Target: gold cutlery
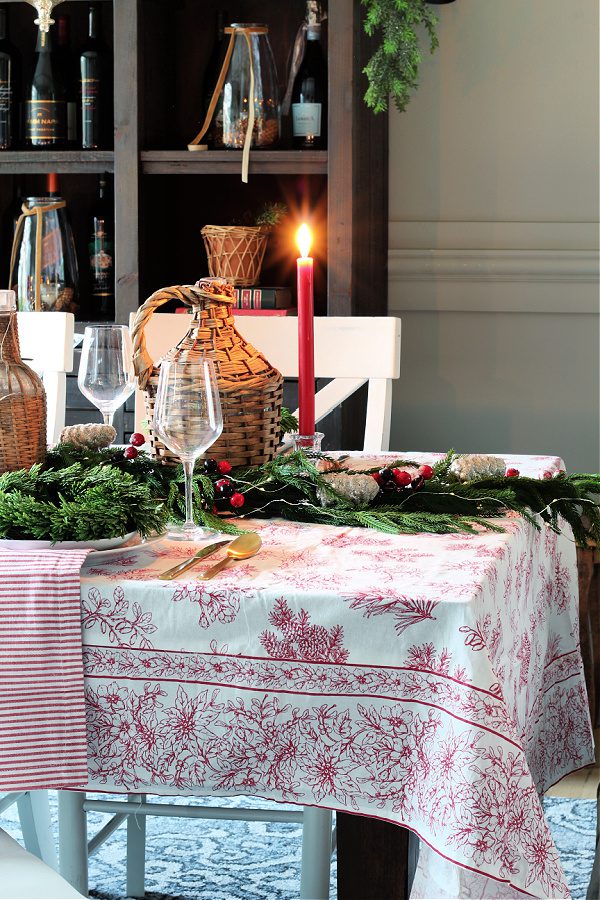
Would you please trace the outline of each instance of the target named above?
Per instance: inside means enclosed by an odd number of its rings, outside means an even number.
[[[161,573],[158,577],[163,580],[172,580],[181,574],[187,571],[195,565],[201,560],[209,556],[221,547],[229,543],[230,539],[226,539],[209,545],[202,548],[195,554],[187,560]]]
[[[225,557],[211,568],[200,574],[199,578],[202,580],[209,580],[227,566],[232,561],[246,559],[256,554],[259,550],[262,544],[260,536],[255,533],[246,533],[237,538],[228,546]]]

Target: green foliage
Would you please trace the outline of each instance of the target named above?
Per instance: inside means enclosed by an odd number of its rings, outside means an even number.
[[[364,27],[368,36],[379,34],[380,45],[363,70],[368,77],[369,85],[364,98],[367,105],[377,113],[388,109],[388,99],[391,94],[398,109],[404,112],[413,91],[418,87],[418,72],[422,57],[418,29],[423,26],[428,35],[431,53],[439,46],[436,31],[437,17],[425,0],[361,0],[366,9]]]
[[[265,203],[265,204],[256,216],[255,223],[258,226],[265,226],[272,227],[276,226],[287,212],[287,207],[284,203],[278,202]]]
[[[246,517],[280,517],[296,521],[372,528],[390,533],[472,533],[481,528],[502,532],[499,518],[514,510],[539,529],[541,520],[558,532],[563,519],[572,527],[576,541],[583,546],[591,538],[600,543],[600,474],[562,475],[548,479],[495,477],[461,483],[451,479],[449,468],[454,456],[452,452],[434,466],[434,477],[419,490],[380,493],[371,504],[357,507],[337,494],[309,456],[297,451],[260,466],[234,470],[230,475],[236,490],[244,494],[245,504],[236,514],[226,502],[215,498],[214,482],[221,476],[206,476],[200,462],[194,478],[194,513],[197,521],[224,533],[238,534]],[[168,520],[184,520],[184,481],[182,467],[167,467],[143,454],[128,462],[113,450],[84,450],[61,444],[41,463],[28,470],[0,474],[0,537],[12,539],[89,540],[116,537],[136,530],[144,536],[163,530]],[[318,493],[323,492],[335,503],[323,508]],[[415,466],[414,461],[395,460],[391,467]]]
[[[286,407],[282,407],[281,414],[281,430],[284,434],[289,433],[298,432],[299,425],[298,424],[298,420]]]

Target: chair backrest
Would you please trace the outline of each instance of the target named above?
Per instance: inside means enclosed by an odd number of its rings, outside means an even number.
[[[47,436],[49,445],[56,443],[65,424],[66,392],[66,373],[73,369],[73,349],[74,317],[72,313],[58,312],[19,312],[17,316],[20,346],[22,358],[37,372],[42,376],[47,398]]]
[[[316,317],[315,322],[315,377],[334,379],[317,393],[315,402],[317,423],[362,385],[368,382],[368,395],[364,450],[371,452],[389,449],[392,390],[393,380],[399,378],[401,319],[389,317]],[[251,343],[286,377],[298,377],[298,320],[293,317],[257,316],[241,316],[236,322],[236,328]],[[188,315],[158,313],[148,321],[145,328],[147,348],[153,360],[157,361],[179,342],[191,326]],[[145,416],[142,393],[136,390],[135,403],[136,429],[140,429]]]

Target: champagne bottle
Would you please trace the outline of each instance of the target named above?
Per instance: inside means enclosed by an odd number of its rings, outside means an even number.
[[[67,129],[67,118],[65,86],[60,69],[54,56],[52,42],[52,31],[46,33],[38,32],[33,74],[26,102],[25,137],[27,145],[36,148],[57,148],[66,145]]]
[[[92,316],[99,319],[114,320],[115,312],[114,269],[113,209],[106,175],[102,175],[99,180],[99,193],[92,219],[92,231],[89,247],[89,255],[92,286],[91,290],[93,307]]]
[[[80,56],[80,96],[81,140],[83,149],[96,149],[104,147],[107,141],[107,118],[111,91],[107,51],[100,37],[100,10],[94,5],[89,5],[88,38]]]
[[[8,33],[8,15],[6,7],[0,7],[0,150],[8,150],[14,147],[17,141],[18,131],[18,110],[20,87],[20,62],[18,54],[14,47],[10,44]]]
[[[67,108],[67,143],[69,147],[75,147],[77,140],[77,96],[73,57],[70,46],[70,20],[68,16],[62,14],[57,16],[56,22],[57,30],[57,44],[56,55],[57,65],[60,70],[62,79],[65,86],[65,92]]]
[[[292,125],[294,146],[300,149],[320,149],[326,147],[327,107],[327,68],[321,45],[321,27],[319,5],[313,0],[307,0],[307,25],[305,54],[295,79],[292,92]]]

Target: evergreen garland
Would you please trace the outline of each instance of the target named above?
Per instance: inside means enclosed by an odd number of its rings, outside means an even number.
[[[561,474],[551,478],[499,477],[460,482],[452,478],[450,467],[455,454],[451,453],[433,467],[433,477],[417,489],[380,492],[369,505],[356,506],[335,491],[331,480],[319,470],[312,459],[299,450],[257,467],[235,469],[227,476],[236,492],[243,494],[243,508],[233,511],[226,495],[219,495],[217,474],[208,475],[199,462],[194,479],[195,514],[198,521],[221,532],[240,533],[246,518],[280,517],[297,521],[372,528],[390,533],[473,533],[480,529],[503,531],[499,518],[514,510],[539,529],[540,519],[557,532],[563,519],[572,527],[576,541],[583,546],[590,538],[600,542],[600,474]],[[63,444],[49,452],[44,462],[29,469],[0,475],[0,537],[11,539],[78,540],[85,541],[117,537],[136,530],[144,537],[163,530],[168,520],[182,521],[184,517],[184,481],[181,467],[166,467],[141,452],[136,459],[127,460],[113,449],[89,450]],[[389,466],[414,469],[417,464],[411,460],[397,460]],[[333,500],[333,505],[321,506],[319,492]]]

